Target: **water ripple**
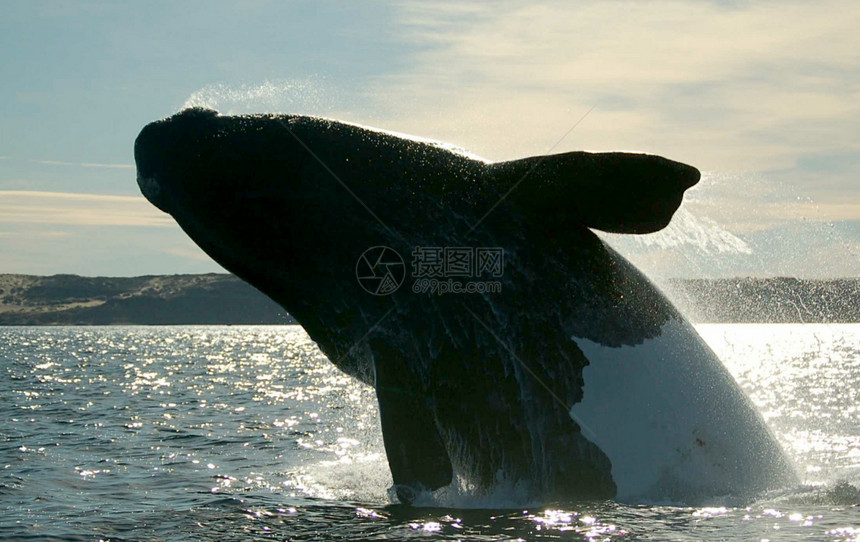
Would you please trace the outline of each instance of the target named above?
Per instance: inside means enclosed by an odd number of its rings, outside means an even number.
[[[389,504],[390,479],[379,430],[373,390],[350,379],[331,366],[299,327],[203,327],[0,328],[0,393],[5,411],[0,421],[0,538],[22,540],[326,540],[403,540],[612,540],[617,539],[704,540],[797,539],[860,540],[860,336],[860,326],[712,325],[698,327],[763,413],[804,473],[805,485],[743,507],[628,506],[615,503],[561,503],[525,510],[412,508]]]

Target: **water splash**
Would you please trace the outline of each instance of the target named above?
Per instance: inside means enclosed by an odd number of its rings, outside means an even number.
[[[192,93],[184,102],[182,109],[193,107],[205,107],[219,110],[222,114],[239,114],[269,112],[295,112],[320,115],[331,112],[338,101],[332,87],[326,84],[317,76],[301,79],[277,80],[266,80],[261,83],[233,85],[222,83],[208,85]]]
[[[656,233],[645,235],[599,234],[601,238],[629,259],[666,292],[669,280],[679,278],[789,277],[829,279],[856,276],[860,245],[856,223],[846,220],[847,212],[839,205],[815,201],[797,187],[774,176],[749,173],[703,172],[701,182],[685,194],[683,203],[668,227]]]
[[[624,253],[634,253],[652,249],[680,249],[689,258],[695,255],[704,256],[742,254],[752,254],[755,250],[743,239],[723,226],[732,222],[730,217],[723,215],[718,221],[707,215],[716,211],[718,217],[728,208],[732,208],[731,195],[734,191],[725,190],[730,186],[735,188],[740,178],[705,171],[698,186],[685,194],[684,202],[678,210],[667,227],[655,233],[644,235],[600,234],[604,239]]]
[[[710,255],[719,253],[736,254],[752,254],[753,250],[747,242],[727,230],[716,221],[705,216],[695,215],[683,207],[678,210],[669,226],[653,234],[637,236],[628,236],[630,242],[645,248],[677,248],[686,245],[702,253]]]

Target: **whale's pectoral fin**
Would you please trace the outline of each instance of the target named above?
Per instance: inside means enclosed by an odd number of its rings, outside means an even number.
[[[401,501],[408,504],[423,490],[434,490],[450,484],[453,474],[452,465],[438,429],[434,415],[426,397],[416,387],[400,359],[394,359],[387,354],[388,349],[377,343],[374,349],[376,373],[376,389],[384,443],[396,492]],[[399,367],[392,364],[399,363]]]
[[[492,168],[493,174],[502,189],[513,187],[520,181],[527,185],[511,192],[510,199],[531,214],[545,220],[560,220],[567,224],[578,224],[608,232],[641,234],[654,232],[664,228],[680,205],[684,191],[697,183],[700,177],[699,171],[694,167],[653,155],[617,152],[598,153],[582,152],[571,152],[562,154],[534,157],[494,164]]]
[[[452,479],[452,466],[431,412],[422,399],[400,388],[383,386],[377,390],[384,444],[397,496],[403,502],[409,505],[422,490],[434,490],[449,484]]]

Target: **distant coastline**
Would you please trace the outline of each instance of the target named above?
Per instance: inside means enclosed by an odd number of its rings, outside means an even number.
[[[83,277],[75,275],[40,276],[0,274],[0,325],[75,325],[288,324],[297,323],[281,307],[251,286],[230,274],[162,275],[134,277]],[[694,323],[833,323],[860,322],[860,279],[806,280],[790,278],[737,278],[733,279],[672,279],[661,287]]]
[[[115,278],[109,277],[83,277],[74,275],[35,276],[0,274],[0,325],[164,325],[197,324],[287,324],[296,322],[280,306],[248,284],[230,274],[166,275]]]

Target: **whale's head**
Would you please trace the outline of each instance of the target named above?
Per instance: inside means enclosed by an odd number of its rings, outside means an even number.
[[[213,109],[189,108],[165,119],[153,122],[144,127],[136,139],[134,147],[138,184],[144,196],[158,208],[180,220],[186,210],[224,216],[242,210],[248,203],[263,196],[282,202],[295,177],[291,173],[301,169],[304,153],[291,151],[284,120],[273,115],[223,116]],[[275,170],[272,163],[276,160],[286,161],[285,168]],[[299,147],[294,140],[292,147]]]
[[[166,119],[153,122],[144,127],[135,141],[134,149],[138,185],[143,195],[154,205],[169,215],[178,210],[187,198],[199,190],[204,181],[199,174],[199,170],[212,169],[211,156],[207,151],[218,138],[212,137],[218,130],[217,125],[219,113],[214,110],[193,107]],[[212,183],[211,176],[207,182]]]
[[[292,117],[268,115],[224,116],[211,109],[192,108],[145,126],[137,137],[134,147],[138,184],[143,195],[160,210],[170,214],[198,245],[225,268],[241,276],[264,269],[269,276],[288,269],[290,264],[309,250],[307,239],[313,226],[314,192],[308,189],[308,176],[302,173],[313,159],[291,134],[286,124]]]

